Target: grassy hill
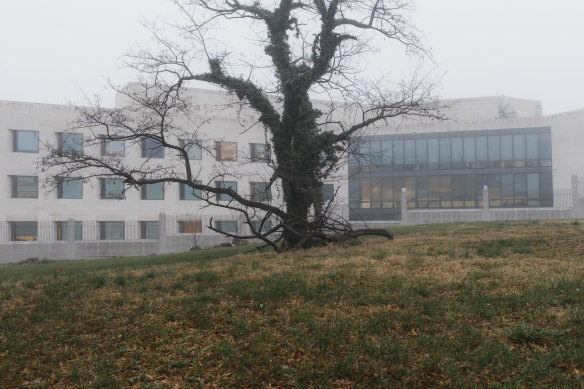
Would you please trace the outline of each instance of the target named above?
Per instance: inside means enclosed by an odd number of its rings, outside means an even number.
[[[505,387],[576,387],[584,385],[584,225],[577,221],[543,222],[532,221],[436,225],[394,228],[395,240],[363,239],[349,244],[281,255],[270,253],[243,253],[241,249],[217,249],[166,256],[0,266],[0,387],[242,387],[438,387],[500,386]]]

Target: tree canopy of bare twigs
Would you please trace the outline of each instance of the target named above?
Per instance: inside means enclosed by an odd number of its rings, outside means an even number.
[[[415,78],[395,84],[366,79],[361,72],[365,57],[374,50],[383,50],[386,44],[402,46],[407,53],[427,54],[414,27],[410,25],[407,17],[410,4],[405,0],[281,0],[277,1],[215,0],[174,0],[186,21],[169,27],[178,33],[174,39],[164,36],[167,30],[150,27],[154,38],[161,48],[158,53],[138,50],[126,56],[127,64],[142,75],[139,87],[117,90],[126,103],[114,109],[101,108],[98,104],[79,109],[79,120],[71,125],[73,131],[84,129],[86,145],[99,145],[103,137],[137,144],[147,139],[182,158],[172,163],[148,159],[133,164],[124,158],[93,153],[64,153],[52,146],[42,163],[55,180],[73,176],[83,178],[111,176],[124,179],[127,187],[158,183],[179,183],[200,191],[202,199],[211,205],[230,209],[241,214],[250,225],[250,234],[236,237],[261,239],[278,251],[302,248],[368,234],[392,237],[387,231],[374,229],[354,230],[323,201],[321,189],[323,181],[337,173],[356,138],[372,127],[398,117],[439,117],[432,90],[433,84],[424,78]],[[283,204],[277,205],[238,193],[230,188],[213,185],[213,179],[229,172],[230,165],[210,179],[202,180],[197,166],[188,159],[188,139],[196,140],[196,129],[207,124],[198,118],[187,89],[194,81],[223,89],[233,95],[244,109],[253,111],[271,149],[268,165],[270,170],[269,185],[281,189]],[[217,31],[236,40],[238,33],[229,29],[232,25],[243,26],[254,34],[257,53],[250,59],[221,47],[222,39],[213,38]],[[230,196],[230,201],[220,201],[221,196]],[[318,105],[310,96],[318,96]]]

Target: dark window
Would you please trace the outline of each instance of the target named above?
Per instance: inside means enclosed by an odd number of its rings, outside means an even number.
[[[142,142],[142,158],[157,158],[161,159],[164,158],[164,147],[158,139],[148,138],[143,138],[141,144]]]
[[[12,198],[38,198],[38,178],[35,176],[12,176]]]
[[[159,222],[157,221],[140,221],[140,238],[143,239],[159,239]]]
[[[216,141],[216,159],[219,161],[237,161],[237,142],[230,142]]]
[[[141,198],[144,200],[164,200],[164,183],[154,183],[152,184],[146,184],[141,186]]]
[[[252,221],[250,225],[252,229],[252,231],[254,231],[257,233],[264,233],[268,231],[272,228],[271,226],[271,222],[269,221],[264,221],[262,224],[262,221]]]
[[[200,221],[179,221],[179,232],[182,233],[201,233],[202,231],[202,222]]]
[[[55,222],[56,226],[56,240],[67,240],[68,227],[68,222],[63,221]],[[82,221],[74,221],[74,230],[75,240],[82,240],[83,232],[82,225]]]
[[[216,181],[215,183],[217,188],[230,189],[231,189],[235,192],[237,192],[237,182],[233,181]],[[218,194],[218,197],[217,195],[219,201],[231,201],[232,197],[226,194]]]
[[[227,233],[237,233],[237,222],[235,221],[216,221],[214,222],[215,226],[213,227],[218,230]]]
[[[200,140],[195,140],[181,139],[181,145],[186,152],[189,160],[202,160],[202,144]],[[182,153],[180,158],[183,158]]]
[[[125,223],[122,221],[98,221],[100,236],[100,240],[124,240],[125,236]]]
[[[83,180],[75,178],[61,178],[58,183],[58,199],[83,199]]]
[[[250,158],[252,162],[265,162],[269,161],[271,157],[270,153],[270,149],[268,144],[251,143],[250,146]]]
[[[267,182],[250,182],[250,200],[258,202],[271,200],[271,188],[267,186],[270,184]]]
[[[101,145],[102,152],[102,156],[121,157],[125,157],[125,140],[117,139],[114,137],[103,137]]]
[[[13,130],[13,151],[17,152],[38,153],[39,149],[39,135],[38,131]]]
[[[101,190],[101,199],[115,199],[120,200],[125,198],[124,190],[125,188],[124,183],[124,179],[118,178],[100,178]]]
[[[334,184],[323,184],[321,188],[321,190],[323,201],[332,201],[334,196]]]
[[[79,154],[79,155],[83,154],[83,135],[80,133],[59,133],[59,153],[69,155]]]
[[[201,200],[202,198],[202,191],[199,189],[194,189],[191,187],[187,185],[181,183],[180,186],[180,200]],[[196,179],[195,184],[202,184],[201,180],[197,180]]]

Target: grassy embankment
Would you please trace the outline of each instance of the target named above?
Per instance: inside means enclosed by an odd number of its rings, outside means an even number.
[[[240,254],[236,249],[219,249],[155,257],[0,266],[0,387],[190,387],[195,386],[242,387],[390,387],[428,386],[467,387],[489,385],[571,387],[584,385],[584,223],[566,222],[509,222],[441,225],[395,228],[396,240],[362,239],[359,244],[278,255],[271,253]]]

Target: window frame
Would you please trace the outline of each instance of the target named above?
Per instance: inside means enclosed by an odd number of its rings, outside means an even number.
[[[148,159],[165,159],[165,147],[158,139],[154,138],[145,137],[140,141],[141,147],[141,157]],[[158,146],[149,146],[147,147],[146,143],[149,142],[158,143]],[[150,155],[146,155],[153,152],[154,154]]]
[[[271,149],[269,144],[265,143],[250,143],[250,161],[253,162],[257,162],[268,163],[271,159]],[[263,157],[259,157],[258,154],[257,147],[260,146],[264,146],[263,155]]]
[[[13,152],[26,153],[30,153],[35,154],[39,153],[39,131],[29,130],[11,130],[13,134]],[[20,144],[18,136],[18,134],[22,134],[25,133],[36,134],[36,149],[32,150],[20,149]]]
[[[159,222],[160,221],[157,220],[153,221],[139,221],[140,231],[140,239],[145,240],[159,240]],[[155,231],[155,237],[149,236],[149,232],[153,232],[151,231]],[[156,228],[154,229],[149,229],[149,226],[154,226],[155,224]]]
[[[23,242],[38,241],[39,236],[38,235],[39,227],[37,221],[9,221],[10,227],[10,237],[11,241],[16,242]],[[34,234],[28,235],[23,235],[21,236],[33,237],[30,239],[18,239],[17,230],[17,226],[24,227],[25,224],[30,227],[34,227]]]
[[[112,157],[117,158],[121,158],[125,157],[126,151],[125,144],[125,140],[114,136],[101,136],[101,156]],[[115,142],[121,142],[123,147],[121,152],[112,151],[108,150],[109,143],[113,143]]]
[[[121,178],[115,178],[112,177],[108,178],[100,178],[100,199],[109,200],[123,200],[126,198],[125,195],[125,184],[123,180],[125,179]],[[122,185],[122,192],[121,190],[120,196],[115,196],[109,195],[108,197],[107,186],[107,182],[110,181],[121,181]]]
[[[224,233],[231,234],[237,234],[239,229],[237,221],[229,220],[215,220],[214,223],[214,228],[219,231]],[[220,225],[224,224],[222,223],[227,223],[232,224],[232,222],[234,227],[235,225],[234,231],[226,231],[222,229],[221,229]]]
[[[222,162],[224,162],[237,161],[238,157],[237,142],[217,141],[215,142],[216,156],[216,160]],[[223,158],[224,154],[223,148],[229,145],[234,145],[234,157],[232,158]]]
[[[179,233],[190,234],[195,234],[202,233],[203,227],[202,221],[200,220],[180,220],[182,221],[178,221],[179,227]],[[186,226],[188,225],[195,226],[195,230],[200,230],[198,231],[186,231]]]
[[[269,186],[269,182],[250,182],[250,201],[261,202],[270,202],[272,199],[271,186]],[[264,184],[264,191],[258,191],[257,189],[258,184]],[[267,196],[261,196],[261,194],[265,194]]]
[[[180,139],[180,144],[187,154],[188,158],[188,160],[202,160],[202,141],[197,139]],[[198,158],[191,158],[191,154],[190,153],[193,146],[198,147]],[[184,159],[183,153],[179,153],[179,155],[180,159]]]
[[[12,177],[11,175],[12,187],[12,198],[31,199],[38,199],[39,192],[38,183],[38,176],[29,176],[13,175]],[[18,186],[18,182],[19,178],[33,178],[33,180],[36,185],[36,191],[34,196],[27,196],[19,195]]]
[[[233,190],[237,193],[238,193],[237,185],[237,181],[215,181],[216,188],[225,189],[229,188]],[[217,201],[226,201],[228,202],[233,200],[233,198],[226,194],[221,193],[217,194]],[[235,184],[228,187],[227,187],[226,184]]]
[[[144,200],[164,200],[165,198],[165,186],[163,182],[159,182],[161,183],[145,184],[140,186],[141,195],[141,199]],[[153,185],[160,185],[162,188],[162,197],[160,198],[149,198],[149,192],[148,188],[153,189]]]
[[[99,240],[125,240],[125,222],[123,221],[98,221],[99,236]],[[108,225],[111,229],[114,225],[123,227],[121,229],[122,235],[121,233],[121,238],[111,239],[107,239],[108,229]]]
[[[59,199],[83,199],[83,179],[79,178],[65,177],[61,178],[59,178],[57,186],[58,198]],[[69,182],[78,181],[81,183],[81,192],[80,197],[64,197],[64,189],[63,191],[65,181]]]
[[[58,150],[61,155],[83,155],[83,133],[58,132]],[[72,151],[64,150],[65,140],[65,136],[71,136],[75,138],[79,136],[81,139],[80,150],[74,150]],[[74,139],[72,145],[78,145]],[[68,144],[71,145],[71,143]]]
[[[202,199],[202,190],[197,189],[193,189],[189,186],[183,183],[179,183],[179,198],[180,200],[191,201],[201,201]],[[192,189],[193,191],[199,191],[199,196],[195,193],[192,194],[193,198],[187,198],[187,191],[188,189]],[[199,180],[195,180],[195,184],[202,184],[202,181]]]

